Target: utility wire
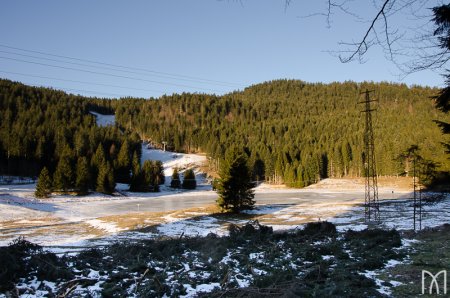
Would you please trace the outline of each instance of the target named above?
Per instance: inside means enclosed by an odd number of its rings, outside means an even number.
[[[75,91],[89,93],[96,94],[100,94],[117,97],[117,98],[122,97],[128,97],[128,95],[118,94],[113,93],[101,92],[89,90],[80,89],[68,88],[60,87],[56,86],[52,86],[36,84],[30,84],[36,87],[39,87],[51,89],[58,91],[66,91],[67,93],[71,93],[74,95],[79,95],[83,96],[80,94],[76,94],[71,91]]]
[[[176,78],[165,75],[161,75],[144,73],[135,71],[117,69],[109,67],[100,66],[96,66],[82,63],[72,62],[55,59],[48,58],[35,56],[31,55],[15,53],[13,52],[0,50],[0,53],[4,53],[9,54],[25,57],[43,60],[74,65],[87,67],[107,70],[119,72],[122,72],[135,74],[149,76],[155,76],[169,79],[180,80],[190,82],[194,82],[202,84],[218,85],[219,86],[231,87],[232,86],[221,83],[214,83],[206,82],[199,80],[180,78]]]
[[[66,88],[58,87],[45,87],[47,88],[57,88],[67,92],[75,95],[79,95],[84,96],[81,94],[75,94],[70,91],[75,91],[87,93],[98,94],[102,94],[110,96],[113,96],[117,98],[121,98],[128,97],[128,95],[119,94],[103,92],[93,91],[81,89]],[[44,87],[46,86],[42,86]]]
[[[0,48],[1,47],[17,50],[45,55],[50,56],[79,61],[97,64],[115,67],[121,68],[142,71],[162,75],[177,77],[190,79],[203,81],[205,82],[218,83],[235,86],[240,87],[244,86],[239,84],[228,82],[215,80],[207,79],[191,76],[182,75],[156,71],[151,70],[142,68],[132,67],[114,64],[85,59],[77,58],[68,56],[60,55],[39,51],[31,50],[0,44]]]
[[[130,87],[109,84],[97,83],[83,81],[64,79],[51,77],[36,75],[22,73],[6,71],[0,70],[0,73],[3,73],[12,74],[30,77],[37,78],[46,79],[57,80],[67,82],[79,83],[93,85],[101,86],[118,88],[134,90],[142,91],[157,92],[164,92],[160,90],[148,89],[146,89]]]
[[[202,88],[188,85],[173,83],[163,82],[152,80],[138,78],[121,75],[105,73],[101,72],[87,70],[76,68],[62,66],[54,65],[43,63],[19,59],[8,57],[0,56],[0,59],[3,59],[15,61],[26,63],[39,65],[57,68],[77,71],[89,73],[93,74],[97,74],[114,77],[147,82],[173,86],[190,88],[195,89],[199,89],[214,92],[220,93],[220,91],[212,89],[206,88]]]

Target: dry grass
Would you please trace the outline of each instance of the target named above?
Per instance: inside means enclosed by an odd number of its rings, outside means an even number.
[[[5,221],[1,222],[2,231],[4,229],[26,228],[41,227],[39,226],[51,225],[57,223],[61,221],[61,219],[56,217],[51,216],[48,216],[44,217],[40,217],[36,219],[22,220],[13,220]]]
[[[98,218],[100,220],[113,223],[120,229],[128,229],[132,230],[145,228],[151,226],[153,226],[167,222],[167,218],[180,220],[187,219],[192,219],[196,217],[215,214],[220,212],[219,208],[214,205],[208,205],[210,206],[190,208],[181,210],[164,212],[139,212],[120,215],[115,215]]]
[[[333,178],[329,178],[321,181],[316,184],[311,185],[306,188],[309,189],[321,189],[344,190],[351,190],[364,189],[365,182],[365,178],[343,178],[337,179]],[[382,176],[384,177],[378,177],[378,188],[392,189],[400,191],[413,191],[413,177],[388,177]]]

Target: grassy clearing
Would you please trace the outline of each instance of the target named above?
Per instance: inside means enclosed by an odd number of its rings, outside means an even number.
[[[373,230],[339,233],[333,224],[326,222],[308,223],[304,229],[288,232],[273,232],[272,228],[260,225],[256,220],[241,226],[231,224],[229,228],[230,236],[218,237],[213,234],[204,237],[161,239],[116,243],[101,249],[88,249],[74,256],[67,255],[60,257],[44,251],[35,245],[24,241],[0,249],[0,262],[5,265],[0,273],[0,293],[34,294],[47,283],[36,283],[36,280],[53,282],[53,287],[45,286],[46,296],[51,297],[64,294],[68,297],[124,297],[152,297],[192,295],[196,294],[208,297],[254,297],[264,295],[272,296],[329,297],[382,297],[374,281],[359,273],[366,270],[382,269],[387,261],[392,259],[401,260],[405,256],[400,248],[401,242],[399,233],[395,231]]]

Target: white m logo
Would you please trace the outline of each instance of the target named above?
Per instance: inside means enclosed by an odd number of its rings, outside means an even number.
[[[422,270],[422,294],[425,294],[425,274],[427,274],[431,277],[431,281],[429,289],[429,294],[432,294],[434,286],[436,289],[436,294],[440,294],[439,289],[439,285],[437,279],[441,274],[443,275],[444,285],[443,289],[444,293],[442,294],[447,294],[447,274],[446,270],[443,270],[434,275],[430,272],[425,270]]]

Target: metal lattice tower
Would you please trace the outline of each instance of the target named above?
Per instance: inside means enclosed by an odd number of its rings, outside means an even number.
[[[359,103],[365,104],[365,109],[361,112],[365,113],[364,149],[364,155],[363,159],[365,179],[365,222],[380,222],[380,214],[378,197],[377,174],[376,169],[375,154],[374,137],[372,125],[372,114],[371,112],[376,110],[371,108],[371,102],[375,102],[377,100],[371,100],[369,94],[374,91],[367,90],[361,94],[365,94],[365,100]]]

